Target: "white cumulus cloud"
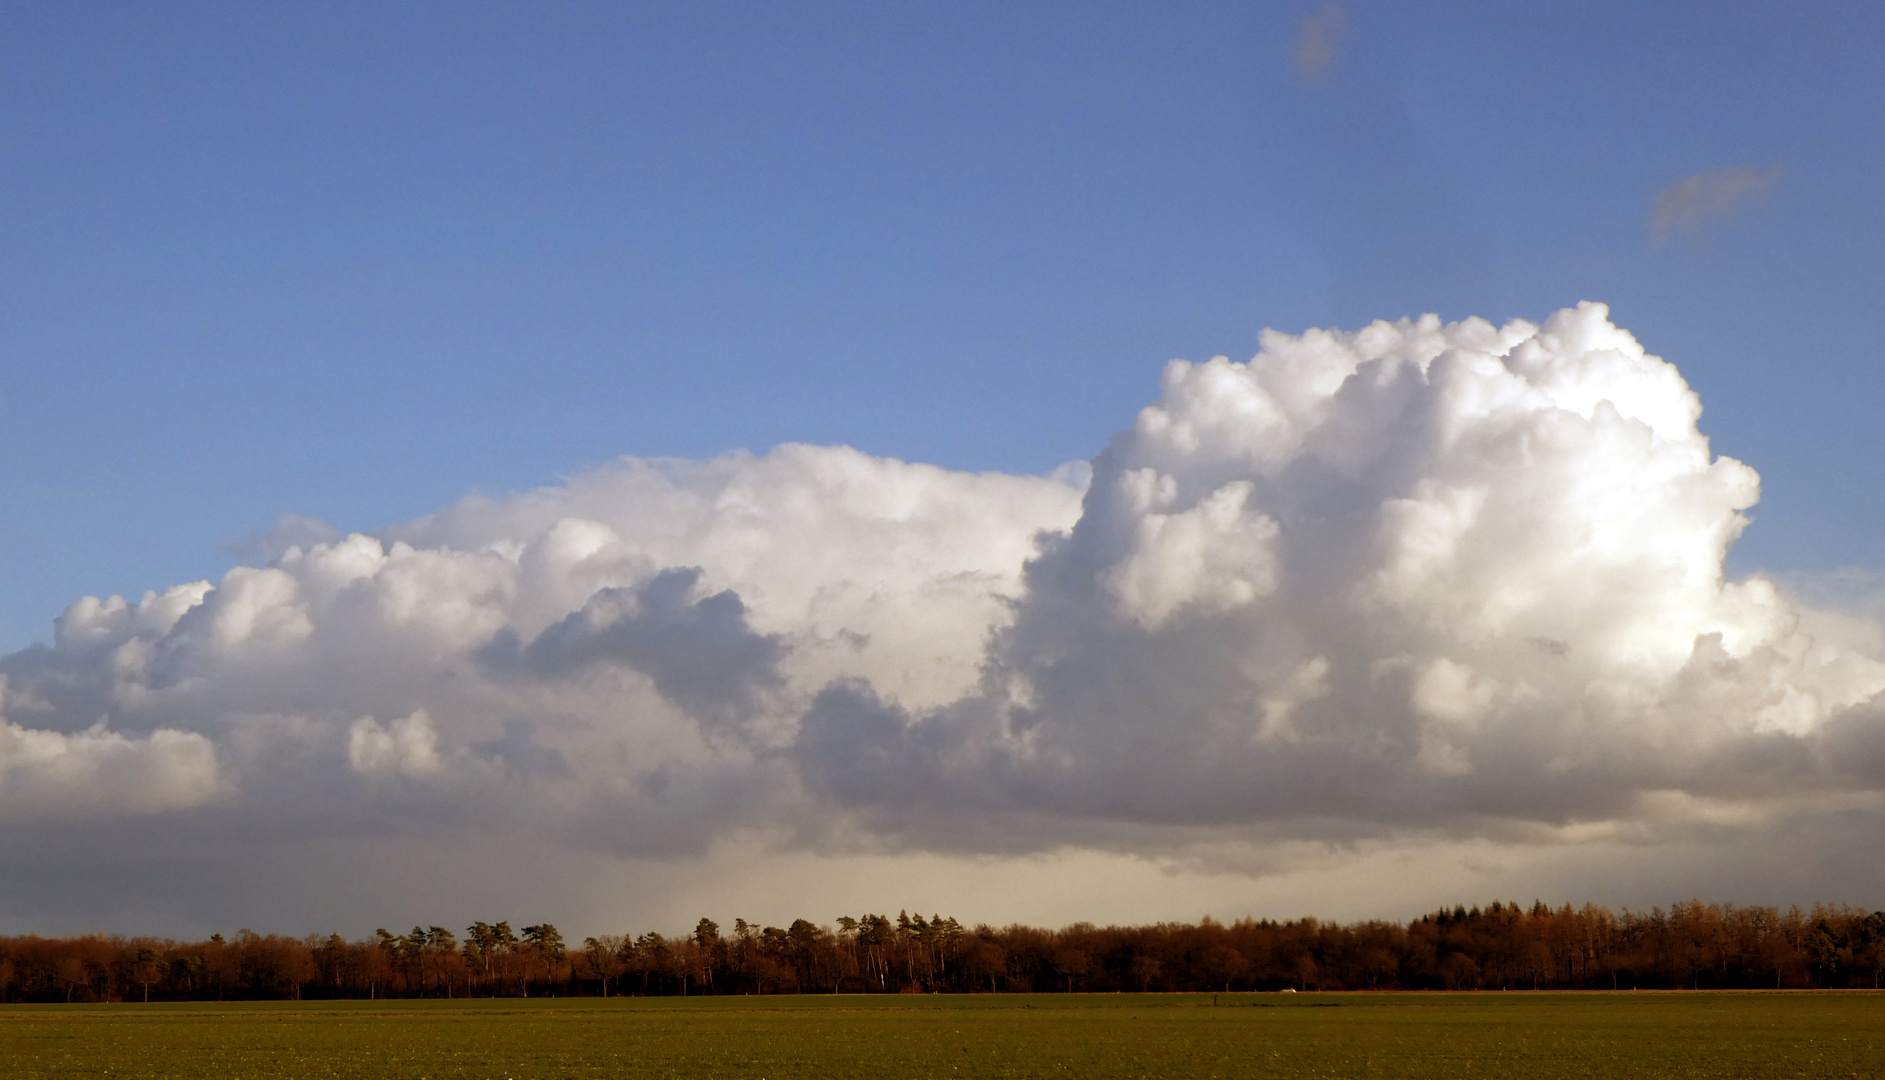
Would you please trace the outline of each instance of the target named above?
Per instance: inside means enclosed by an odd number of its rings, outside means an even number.
[[[0,816],[62,824],[57,834],[12,836],[7,858],[50,867],[134,819],[174,822],[138,851],[213,850],[271,881],[314,845],[390,896],[411,878],[389,844],[464,855],[456,888],[481,887],[494,849],[685,862],[736,849],[817,860],[896,850],[902,860],[1079,851],[1191,859],[1225,873],[1282,873],[1318,842],[1479,850],[1474,846],[1681,844],[1688,853],[1818,815],[1849,830],[1885,805],[1885,634],[1875,620],[1812,608],[1766,578],[1729,579],[1723,563],[1760,493],[1754,470],[1710,450],[1696,393],[1593,303],[1532,322],[1405,320],[1344,332],[1268,333],[1253,360],[1172,361],[1155,400],[1094,459],[1044,477],[970,474],[800,444],[702,461],[626,459],[534,492],[467,500],[382,533],[343,535],[301,518],[261,546],[267,561],[140,598],[81,598],[59,620],[54,643],[1,658]]]
[[[0,820],[59,820],[110,818],[183,809],[212,801],[223,788],[214,742],[200,734],[162,727],[140,738],[108,730],[102,721],[72,733],[29,727],[0,718]],[[4,680],[0,680],[0,700],[8,697]]]
[[[351,726],[348,742],[348,758],[353,770],[362,773],[402,773],[419,777],[438,771],[442,766],[437,747],[437,735],[423,709],[382,726],[374,717],[362,717]]]
[[[957,828],[951,816],[997,812],[1054,836],[1080,835],[1092,819],[1230,826],[1289,822],[1370,834],[1417,826],[1476,834],[1499,822],[1557,827],[1624,816],[1654,791],[1718,798],[1778,782],[1763,758],[1799,759],[1785,785],[1801,791],[1877,783],[1843,775],[1826,742],[1840,719],[1885,689],[1871,634],[1815,619],[1766,580],[1726,580],[1722,562],[1759,493],[1754,470],[1712,453],[1696,426],[1701,405],[1672,365],[1652,355],[1588,303],[1537,324],[1426,319],[1292,338],[1274,334],[1251,363],[1171,364],[1160,399],[1098,459],[1080,521],[1031,563],[1013,625],[999,632],[978,694],[927,712],[885,703],[865,684],[840,685],[823,696],[800,728],[801,765],[812,788],[926,844]]]

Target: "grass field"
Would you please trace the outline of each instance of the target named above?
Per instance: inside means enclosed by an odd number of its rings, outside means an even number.
[[[392,1078],[732,1077],[757,1079],[934,1077],[1578,1077],[1885,1077],[1885,995],[1858,993],[1706,993],[1249,995],[1139,995],[611,999],[29,1006],[0,1006],[0,1075],[25,1080],[47,1077],[383,1077]]]

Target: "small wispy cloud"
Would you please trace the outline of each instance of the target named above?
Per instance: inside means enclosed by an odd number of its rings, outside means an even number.
[[[1695,235],[1711,223],[1731,218],[1745,207],[1766,197],[1782,178],[1783,170],[1777,167],[1762,169],[1733,165],[1688,177],[1664,188],[1655,199],[1650,216],[1651,240],[1661,243],[1676,235]]]
[[[1329,4],[1314,15],[1306,18],[1302,22],[1293,52],[1293,61],[1297,73],[1305,79],[1318,79],[1328,71],[1336,59],[1338,44],[1347,27],[1347,16],[1340,4]]]

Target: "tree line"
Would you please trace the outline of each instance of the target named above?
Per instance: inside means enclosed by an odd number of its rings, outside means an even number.
[[[548,922],[513,930],[508,922],[474,923],[460,935],[437,925],[349,941],[336,934],[298,938],[249,932],[195,942],[103,935],[0,938],[0,1001],[70,1002],[235,999],[819,993],[1157,992],[1398,989],[1878,988],[1885,968],[1885,913],[1821,904],[1810,911],[1685,902],[1644,912],[1502,903],[1437,911],[1407,923],[1242,920],[1099,927],[1081,922],[1054,931],[1018,925],[965,927],[952,917],[915,915],[842,917],[825,926],[801,918],[782,928],[735,920],[729,931],[705,917],[687,934],[602,935],[571,944]]]

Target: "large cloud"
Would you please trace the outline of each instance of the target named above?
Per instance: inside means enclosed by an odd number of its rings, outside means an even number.
[[[730,829],[810,820],[782,749],[817,689],[836,678],[859,678],[915,708],[945,703],[973,690],[988,633],[1006,621],[1037,532],[1067,528],[1078,514],[1077,480],[952,473],[836,449],[787,445],[761,458],[738,453],[708,462],[627,460],[549,489],[500,500],[472,499],[398,530],[288,547],[266,566],[233,568],[220,582],[184,585],[138,600],[83,598],[59,619],[55,641],[0,660],[16,725],[0,731],[0,811],[99,806],[157,813],[214,801],[255,835],[524,829],[627,853],[697,850]]]
[[[1830,741],[1851,711],[1885,689],[1876,627],[1798,608],[1766,580],[1724,581],[1722,562],[1759,490],[1753,470],[1712,453],[1696,427],[1700,402],[1677,374],[1589,303],[1534,324],[1380,323],[1354,334],[1272,335],[1252,363],[1171,364],[1159,400],[1099,458],[1079,523],[1032,561],[1015,621],[1000,631],[979,694],[929,712],[889,705],[861,682],[827,690],[800,728],[801,759],[813,788],[920,836],[940,810],[1017,813],[1048,819],[1231,825],[1286,822],[1347,833],[1426,827],[1468,832],[1585,827],[1723,799],[1814,796],[1876,784],[1846,772]]]
[[[1075,850],[1172,854],[1264,874],[1301,861],[1302,842],[1378,845],[1711,843],[1813,815],[1874,813],[1885,786],[1885,644],[1877,623],[1804,607],[1766,579],[1725,580],[1722,563],[1759,493],[1753,470],[1710,453],[1696,396],[1677,373],[1588,303],[1535,325],[1402,320],[1347,333],[1269,334],[1252,362],[1171,363],[1159,398],[1091,464],[1048,478],[964,474],[807,445],[699,462],[627,460],[537,492],[466,502],[379,535],[332,536],[301,521],[274,559],[140,599],[81,599],[59,620],[55,642],[1,659],[0,816],[44,822],[43,845],[16,831],[11,854],[46,866],[117,831],[142,843],[236,851],[257,862],[413,843],[483,861],[496,843],[677,861],[715,850],[976,855]],[[396,896],[410,880],[361,854],[363,889]]]

